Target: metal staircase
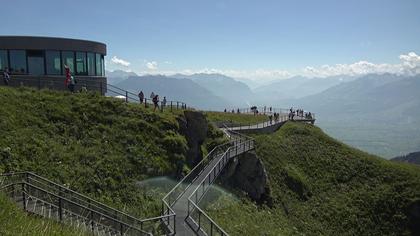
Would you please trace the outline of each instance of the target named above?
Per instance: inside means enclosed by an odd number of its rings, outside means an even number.
[[[20,172],[0,175],[0,191],[17,203],[22,208],[29,213],[51,219],[60,222],[71,225],[83,230],[90,231],[95,235],[104,236],[112,236],[121,235],[125,236],[138,235],[153,235],[142,229],[144,222],[129,215],[107,206],[92,199],[71,190],[30,172]]]

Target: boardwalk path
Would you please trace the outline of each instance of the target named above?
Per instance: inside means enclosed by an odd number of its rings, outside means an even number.
[[[262,131],[265,129],[269,132],[274,132],[289,119],[287,114],[281,114],[280,118],[278,122],[265,122],[253,125],[232,127],[228,128],[220,128],[231,138],[232,142],[224,148],[226,149],[221,148],[222,152],[210,153],[209,160],[206,165],[202,165],[201,169],[192,180],[190,185],[184,189],[186,190],[172,206],[172,208],[176,215],[175,229],[176,235],[210,235],[214,234],[219,235],[228,235],[216,223],[212,221],[198,205],[200,201],[219,174],[223,169],[229,160],[231,158],[254,149],[254,143],[253,139],[240,133],[248,133],[256,131]],[[299,117],[295,117],[295,121],[312,122],[315,120],[310,120]]]

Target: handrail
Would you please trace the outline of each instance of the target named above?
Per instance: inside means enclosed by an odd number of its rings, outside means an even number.
[[[21,183],[16,183],[17,185],[22,184],[27,185],[47,194],[59,199],[65,200],[65,201],[84,209],[88,210],[105,218],[110,219],[110,220],[128,227],[128,228],[132,228],[137,230],[139,231],[143,231],[135,227],[127,224],[123,222],[113,218],[105,214],[99,212],[93,209],[91,209],[73,201],[61,196],[59,196],[55,194],[43,189],[36,186],[32,184],[24,182]],[[146,232],[141,232],[144,233],[149,234]],[[27,194],[30,195],[32,194]]]
[[[51,188],[59,193],[71,198],[73,202],[77,202],[78,204],[83,205],[102,214],[110,216],[112,218],[116,219],[125,223],[128,225],[136,226],[140,226],[140,230],[144,230],[144,225],[153,221],[159,221],[168,220],[171,218],[175,218],[175,212],[169,210],[167,215],[163,211],[161,216],[151,218],[143,219],[138,219],[128,214],[106,205],[86,196],[76,192],[66,187],[60,185],[45,178],[30,172],[17,172],[11,173],[0,174],[0,178],[5,177],[17,176],[27,183],[31,183],[27,181],[41,185],[39,188]],[[4,188],[0,185],[0,190]],[[46,183],[42,183],[43,180]]]
[[[61,207],[63,206],[63,201],[71,204],[77,207],[87,211],[91,214],[95,214],[99,216],[107,219],[118,224],[121,227],[126,227],[126,229],[132,229],[136,231],[145,235],[151,235],[151,234],[143,230],[114,218],[108,215],[91,208],[83,205],[67,198],[56,194],[44,189],[33,184],[25,181],[15,182],[2,187],[4,188],[16,185],[21,185],[22,189],[21,191],[25,192],[29,196],[33,196],[38,199],[45,201],[37,196],[31,194],[24,190],[24,186],[29,186],[34,189],[38,191],[42,192],[59,200],[61,206],[58,206],[52,203],[48,203],[54,206]],[[1,174],[0,176],[13,176],[14,172],[9,174]],[[65,210],[77,215],[78,214],[68,209],[63,209]],[[113,230],[119,231],[124,228],[115,229]],[[105,225],[108,227],[112,227],[112,225]],[[26,206],[26,201],[22,203]],[[89,219],[93,221],[93,218]]]
[[[207,165],[212,159],[210,160],[213,154],[217,154],[216,151],[225,146],[230,145],[231,141],[223,144],[218,145],[211,150],[189,173],[180,181],[166,194],[162,200],[163,204],[167,207],[168,211],[174,214],[176,213],[172,208],[175,203],[179,200],[185,192],[204,169]],[[176,227],[175,229],[176,223],[174,219],[172,230],[168,224],[169,230],[176,232]],[[183,187],[180,193],[173,198],[171,197],[178,189]],[[159,216],[155,219],[162,219],[168,217],[163,216]],[[181,185],[188,181],[186,187]],[[164,213],[162,209],[162,214]],[[169,221],[166,223],[169,224]]]
[[[216,230],[219,234],[224,235],[228,235],[223,229],[202,210],[198,205],[198,204],[210,188],[211,184],[214,182],[217,177],[221,172],[228,161],[232,157],[238,155],[238,148],[244,147],[243,152],[247,152],[254,147],[254,140],[253,138],[237,132],[230,130],[225,126],[228,131],[233,133],[237,136],[239,136],[234,143],[234,145],[228,148],[223,154],[217,162],[197,186],[188,198],[188,207],[187,218],[193,221],[195,225],[197,225],[199,230],[203,231],[207,235],[202,226],[201,219],[202,214],[210,223],[210,235],[213,235],[213,231]],[[198,223],[192,216],[195,210],[199,211],[198,212]],[[199,188],[202,189],[200,197],[197,196]],[[195,196],[195,201],[193,200],[193,196]],[[233,155],[230,154],[233,152]]]
[[[99,208],[100,207],[106,208],[106,209],[115,213],[118,213],[125,216],[126,217],[135,221],[140,221],[141,223],[141,220],[134,217],[115,208],[111,207],[110,207],[91,198],[81,194],[66,187],[58,184],[41,176],[35,174],[31,172],[17,172],[19,173],[14,173],[0,174],[0,176],[9,175],[20,175],[24,174],[25,175],[30,175],[24,177],[27,178],[30,176],[32,177],[32,176],[42,180],[59,188],[59,190],[64,190],[69,192],[77,196],[78,197],[82,198],[82,199],[77,199],[79,200],[86,203],[90,205],[97,204]],[[83,200],[83,198],[87,200]]]
[[[275,113],[280,114],[284,114],[288,115],[290,112],[290,107],[289,109],[283,108],[273,108],[272,106],[270,111],[270,107],[264,106],[257,106],[258,114],[254,113],[254,110],[251,110],[251,108],[242,108],[228,109],[227,108],[226,113],[238,114],[261,115],[272,115]],[[309,111],[303,111],[303,116],[294,115],[297,117],[301,117],[302,118],[309,114]],[[306,118],[309,120],[315,120],[315,113],[310,112],[311,114],[311,118]],[[212,111],[215,112],[222,112],[220,111]]]
[[[218,145],[211,150],[193,169],[180,181],[172,188],[170,192],[167,193],[164,197],[164,199],[168,198],[176,189],[177,188],[182,184],[200,167],[204,164],[204,162],[208,160],[209,158],[217,149],[227,145],[231,143],[233,141],[229,141],[229,142],[222,144]],[[190,182],[182,192],[174,201],[174,203],[180,198],[185,191],[191,184]],[[197,174],[201,173],[202,170],[199,170],[201,171]],[[173,206],[173,204],[169,204],[172,206]]]

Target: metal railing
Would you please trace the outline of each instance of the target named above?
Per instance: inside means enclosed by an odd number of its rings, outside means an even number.
[[[163,204],[165,207],[166,211],[174,212],[172,208],[174,205],[182,196],[185,192],[208,165],[215,157],[221,154],[231,146],[233,141],[231,141],[217,146],[210,151],[192,170],[171,189],[171,191],[166,194],[162,200]],[[176,232],[176,226],[175,218],[171,222],[166,221],[168,227],[169,226],[171,231]]]
[[[193,224],[192,226],[190,223],[190,227],[195,227],[192,229],[196,232],[201,232],[207,235],[228,235],[219,225],[198,206],[200,202],[224,168],[231,158],[248,151],[254,149],[254,139],[250,137],[236,132],[232,130],[227,131],[231,133],[230,137],[234,139],[233,145],[228,148],[223,154],[217,162],[198,185],[192,193],[188,198],[188,211],[186,220],[190,220]]]
[[[148,107],[153,107],[154,105],[153,100],[145,97],[143,101],[140,101],[140,99],[137,94],[134,93],[120,88],[113,85],[107,84],[107,91],[106,95],[109,96],[114,97],[118,97],[123,99],[127,102],[139,103],[143,105],[147,108]],[[186,109],[188,108],[186,104],[182,102],[178,101],[175,101],[167,100],[165,104],[162,100],[159,103],[159,109],[162,110],[166,108],[171,110],[176,109]]]
[[[17,172],[19,173],[0,174],[0,189],[13,199],[17,197],[22,201],[22,205],[25,210],[29,210],[28,207],[29,199],[34,199],[41,202],[49,207],[49,217],[60,222],[66,222],[75,218],[84,223],[86,229],[94,232],[101,228],[110,231],[119,233],[121,235],[153,235],[144,230],[145,222],[137,219],[127,214],[105,205],[44,178],[29,172]],[[33,213],[37,213],[46,216],[42,213],[33,211]]]
[[[260,123],[248,124],[239,124],[234,126],[236,127],[228,127],[232,130],[244,130],[259,129],[269,127],[279,123],[285,122],[285,121],[289,120],[289,117],[287,115],[281,114],[280,115],[278,119],[276,119],[268,120]]]
[[[228,110],[226,110],[226,113],[239,114],[259,115],[273,115],[274,113],[282,115],[289,115],[290,111],[290,109],[280,108],[267,107],[268,106],[259,106],[255,109],[247,108],[239,108]],[[301,119],[306,117],[309,113],[308,111],[303,111],[303,116],[299,116],[295,115],[295,117],[299,117]],[[311,118],[307,118],[308,120],[313,119],[315,119],[315,113],[311,113]],[[255,113],[257,109],[258,113]]]
[[[107,96],[119,98],[125,100],[126,102],[139,103],[147,107],[153,107],[154,104],[151,98],[145,98],[141,103],[139,96],[133,92],[126,90],[110,84],[104,83],[106,82],[78,78],[79,82],[75,84],[74,91],[83,92],[87,92],[91,91],[98,92]],[[63,78],[59,78],[53,77],[47,79],[39,77],[33,78],[26,78],[19,77],[9,80],[9,86],[18,87],[30,87],[40,89],[46,89],[68,91],[70,90],[65,86]],[[171,111],[174,109],[188,109],[186,103],[179,101],[175,101],[167,100],[165,104],[162,100],[158,104],[158,109],[162,111],[165,109],[170,109]]]

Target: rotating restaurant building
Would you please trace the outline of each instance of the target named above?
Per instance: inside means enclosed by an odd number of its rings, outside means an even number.
[[[70,68],[71,74],[77,79],[76,90],[84,86],[89,90],[95,90],[104,94],[106,91],[106,83],[104,58],[106,55],[106,45],[102,43],[84,40],[63,38],[42,37],[20,36],[0,36],[0,72],[8,68],[11,76],[10,85],[15,86],[29,86],[62,90],[67,89],[64,84],[65,78],[64,64]]]

